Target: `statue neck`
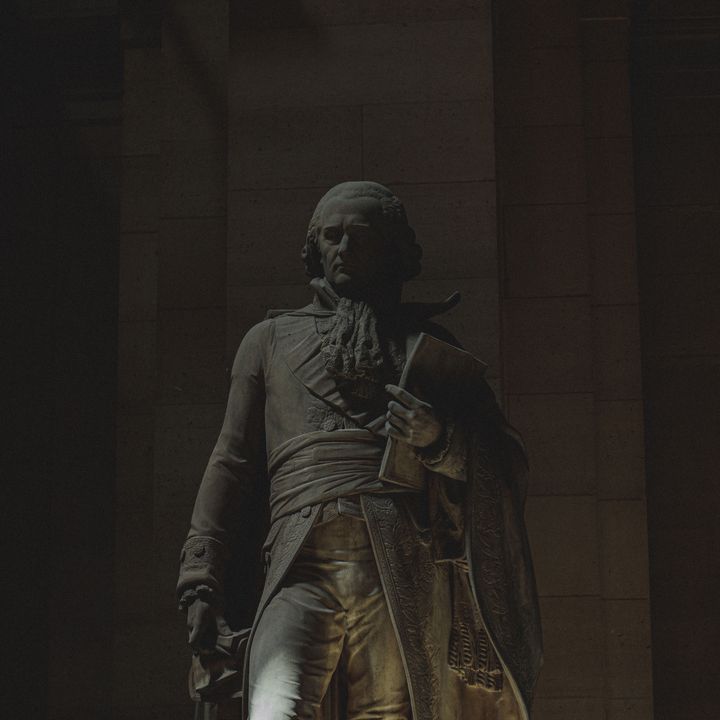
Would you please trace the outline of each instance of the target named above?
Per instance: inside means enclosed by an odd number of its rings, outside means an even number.
[[[355,295],[339,293],[335,287],[324,278],[313,278],[310,283],[314,290],[321,304],[329,309],[335,309],[341,297],[347,297],[352,300],[370,305],[378,316],[396,313],[400,304],[402,287],[400,283],[396,283],[364,289],[361,294]]]

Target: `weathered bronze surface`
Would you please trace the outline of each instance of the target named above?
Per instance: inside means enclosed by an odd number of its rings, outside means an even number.
[[[421,252],[400,200],[379,183],[347,182],[332,188],[320,201],[312,217],[302,255],[315,297],[311,304],[299,310],[273,312],[245,335],[235,359],[225,421],[200,486],[182,559],[177,593],[187,614],[190,644],[194,650],[191,691],[195,699],[214,702],[242,697],[242,714],[252,720],[304,718],[527,719],[542,653],[536,593],[523,519],[526,466],[521,440],[504,419],[477,363],[443,361],[442,342],[457,346],[457,340],[430,319],[455,303],[402,304],[402,283],[419,273]],[[242,550],[270,504],[263,551],[266,574],[251,627],[235,627],[234,611],[252,592],[252,574]],[[389,441],[406,452],[413,481],[379,470]],[[399,380],[419,337],[431,351],[413,360],[416,380],[403,389]]]

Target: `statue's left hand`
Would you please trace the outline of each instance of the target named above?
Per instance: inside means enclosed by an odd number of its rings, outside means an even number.
[[[409,392],[396,385],[389,384],[385,386],[386,391],[395,399],[389,402],[385,428],[389,436],[403,441],[415,447],[422,448],[430,445],[439,439],[443,432],[444,426],[431,405],[417,398]]]

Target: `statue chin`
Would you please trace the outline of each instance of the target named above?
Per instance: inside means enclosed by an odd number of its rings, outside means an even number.
[[[337,295],[359,301],[376,302],[380,303],[398,301],[401,282],[380,274],[365,281],[358,279],[343,273],[328,282]]]
[[[342,273],[335,277],[329,283],[338,296],[342,297],[346,297],[357,300],[365,299],[369,289],[369,284],[357,282],[353,277],[344,273]]]
[[[333,278],[333,279],[330,283],[334,290],[340,294],[345,290],[352,289],[355,283],[352,277],[344,273],[341,273]]]

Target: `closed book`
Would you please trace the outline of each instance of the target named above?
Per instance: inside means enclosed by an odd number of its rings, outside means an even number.
[[[477,388],[481,386],[487,365],[468,352],[425,333],[421,333],[407,360],[399,382],[400,387],[404,388],[421,400],[429,403],[440,417],[456,417],[468,409],[477,396]],[[387,482],[418,491],[423,489],[426,469],[418,459],[414,448],[401,440],[389,437],[380,469],[380,478]]]

